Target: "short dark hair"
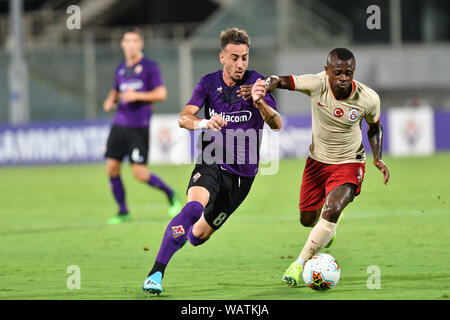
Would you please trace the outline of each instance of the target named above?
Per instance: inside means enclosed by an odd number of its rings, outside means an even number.
[[[355,59],[355,58],[352,52],[346,48],[334,48],[328,55],[328,57],[335,56],[339,59],[343,61],[346,61],[352,59],[352,58]]]
[[[132,26],[134,27],[131,27],[125,30],[124,34],[122,35],[125,35],[127,33],[135,33],[139,35],[142,40],[144,40],[144,34],[142,30],[138,27]]]
[[[221,49],[224,50],[228,43],[237,44],[244,44],[250,47],[250,38],[245,30],[236,28],[231,28],[221,32],[220,36],[221,42]]]

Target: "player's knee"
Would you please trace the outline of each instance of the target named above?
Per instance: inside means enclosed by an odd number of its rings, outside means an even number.
[[[308,212],[302,211],[300,210],[300,224],[306,227],[313,227],[315,224],[318,218],[318,215],[321,213],[318,211],[306,211]]]
[[[329,203],[324,206],[322,213],[323,218],[328,221],[336,223],[339,218],[341,212],[343,208],[342,207],[339,203]]]
[[[140,169],[135,169],[134,171],[133,169],[133,174],[134,178],[138,180],[143,182],[147,182],[149,179],[150,175],[148,171]]]
[[[120,173],[120,166],[114,166],[108,165],[110,166],[106,166],[106,171],[109,177],[117,177]]]
[[[311,218],[310,218],[300,214],[300,221],[301,225],[306,226],[304,227],[309,227],[313,225],[314,221],[313,222]]]
[[[118,170],[106,170],[108,176],[112,178],[114,178],[120,175],[120,171]]]

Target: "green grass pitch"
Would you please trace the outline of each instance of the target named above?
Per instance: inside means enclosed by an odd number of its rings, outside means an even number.
[[[129,167],[125,166],[122,176],[126,187],[126,194],[133,221],[122,225],[106,225],[105,220],[117,213],[103,165],[0,168],[0,299],[182,299],[223,300],[384,299],[449,299],[450,269],[450,152],[429,157],[399,158],[384,157],[392,173],[389,186],[383,185],[381,175],[368,159],[362,193],[346,209],[338,226],[336,239],[332,247],[323,251],[332,254],[338,261],[342,270],[340,283],[328,292],[316,292],[306,287],[290,288],[280,281],[285,268],[298,256],[310,230],[299,225],[298,204],[299,189],[304,160],[281,160],[278,174],[271,176],[258,176],[247,199],[220,230],[201,247],[184,246],[173,258],[166,270],[163,295],[157,297],[143,293],[141,286],[156,256],[164,230],[169,221],[165,196],[132,178]],[[150,167],[179,191],[184,202],[185,190],[193,165]],[[67,281],[71,274],[66,271],[71,264],[80,267],[80,289],[67,289]],[[380,269],[380,289],[368,289],[367,282],[372,274],[367,272],[370,265]]]

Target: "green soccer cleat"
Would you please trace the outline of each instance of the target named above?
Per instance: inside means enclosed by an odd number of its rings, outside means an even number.
[[[182,205],[180,201],[176,192],[173,192],[173,195],[169,198],[170,204],[169,210],[168,212],[170,217],[172,218],[176,216],[181,210],[182,209]]]
[[[291,287],[295,287],[299,285],[299,280],[301,276],[302,272],[302,266],[299,262],[295,261],[288,267],[288,268],[283,275],[282,280],[284,282],[289,286]]]
[[[107,223],[110,224],[119,224],[131,221],[131,217],[130,214],[119,214],[118,216],[108,219]]]

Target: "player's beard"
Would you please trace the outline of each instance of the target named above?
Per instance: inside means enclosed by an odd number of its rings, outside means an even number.
[[[232,76],[230,73],[230,78],[235,82],[237,82],[241,81],[245,73],[245,70],[241,70],[239,74],[237,71],[232,74]]]
[[[246,71],[246,69],[240,69],[240,73],[237,73],[238,68],[234,69],[233,66],[227,66],[225,65],[223,70],[225,79],[225,78],[228,78],[235,83],[237,83],[242,80]]]

